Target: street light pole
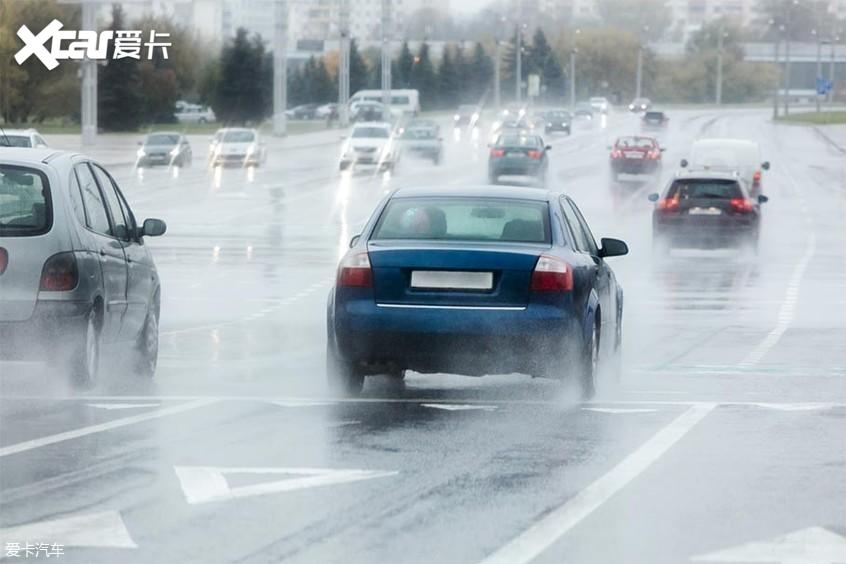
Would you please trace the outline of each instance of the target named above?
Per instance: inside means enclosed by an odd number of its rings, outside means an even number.
[[[97,139],[98,109],[97,92],[98,94],[97,77],[98,69],[96,60],[86,57],[81,61],[82,75],[81,100],[81,136],[83,145],[94,145]],[[95,14],[98,7],[91,2],[82,3],[82,30],[96,30]]]
[[[828,92],[827,102],[832,105],[834,98],[835,65],[835,55],[836,43],[840,40],[839,36],[835,35],[831,38],[831,44],[829,70],[829,80],[830,88]]]
[[[516,89],[515,94],[516,103],[520,105],[522,97],[522,31],[520,27],[520,23],[518,21],[516,28],[516,43],[515,86]]]
[[[819,86],[821,85],[822,75],[821,45],[820,30],[814,30],[813,32],[816,38],[816,82],[817,91],[815,96],[816,108],[816,113],[821,113],[821,95],[819,91]]]
[[[339,124],[343,127],[348,126],[349,120],[348,102],[350,94],[350,44],[349,21],[349,0],[340,0],[339,9],[339,77],[338,82],[339,86],[338,111]]]
[[[774,29],[776,30],[774,44],[774,60],[777,71],[780,71],[779,62],[779,53],[781,34],[783,27],[779,26]],[[779,114],[779,103],[780,81],[778,76],[775,85],[775,89],[773,97],[773,119],[776,120]]]
[[[642,86],[643,56],[645,33],[648,33],[649,27],[647,26],[643,26],[638,48],[636,76],[636,93],[635,98],[640,98],[642,94]]]
[[[381,34],[382,32],[381,75],[382,101],[384,106],[383,111],[383,119],[390,122],[391,116],[390,108],[391,96],[391,55],[390,51],[391,33],[391,0],[382,0],[381,7],[382,11]]]
[[[498,111],[501,105],[501,41],[497,37],[495,47],[494,74],[494,105],[497,111]]]
[[[791,73],[791,55],[790,51],[791,43],[791,22],[792,6],[798,2],[798,0],[787,0],[786,18],[785,25],[785,60],[784,83],[784,93],[785,97],[784,106],[784,116],[789,115],[790,97]]]
[[[273,79],[273,135],[278,136],[285,136],[287,132],[287,122],[285,112],[287,104],[287,33],[288,5],[287,0],[276,0],[274,19]]]
[[[718,106],[722,104],[722,92],[723,70],[723,50],[724,36],[725,34],[721,24],[718,36],[717,69],[716,84],[716,103]]]
[[[577,38],[581,30],[577,29],[574,32],[571,45],[570,60],[570,105],[571,109],[575,107],[576,99],[576,66],[577,42]]]

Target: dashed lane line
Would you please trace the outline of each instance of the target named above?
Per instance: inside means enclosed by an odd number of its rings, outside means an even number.
[[[542,553],[566,533],[577,525],[648,468],[680,440],[718,405],[712,403],[692,406],[624,459],[615,467],[562,505],[547,514],[524,532],[483,560],[481,564],[523,564],[531,561]]]

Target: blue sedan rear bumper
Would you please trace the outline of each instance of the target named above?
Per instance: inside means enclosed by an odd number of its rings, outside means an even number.
[[[371,299],[348,300],[334,310],[334,320],[331,301],[329,325],[330,336],[333,330],[339,356],[360,366],[395,367],[423,372],[446,372],[470,375],[519,372],[539,376],[562,374],[567,370],[562,361],[576,349],[573,345],[581,342],[576,328],[580,326],[569,308],[551,304],[531,303],[524,308],[455,308],[378,305]]]

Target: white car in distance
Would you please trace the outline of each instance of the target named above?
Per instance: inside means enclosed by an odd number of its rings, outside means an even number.
[[[353,170],[358,167],[366,167],[375,168],[380,171],[393,171],[399,159],[399,147],[395,140],[391,124],[384,122],[363,122],[354,125],[351,130],[343,145],[339,166],[340,171]]]

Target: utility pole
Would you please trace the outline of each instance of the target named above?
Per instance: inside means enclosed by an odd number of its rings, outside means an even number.
[[[725,33],[721,24],[718,34],[717,70],[716,83],[716,103],[718,106],[722,104],[722,92],[723,70],[723,55],[724,39]]]
[[[522,32],[519,20],[516,27],[516,47],[515,84],[516,90],[515,95],[517,104],[521,104],[522,94]]]
[[[785,96],[784,107],[784,116],[789,115],[790,98],[791,68],[790,50],[791,44],[791,22],[792,6],[799,0],[787,0],[785,31],[785,53],[784,92]]]
[[[382,12],[381,30],[382,36],[381,67],[381,81],[383,109],[383,119],[386,121],[391,121],[391,111],[390,107],[391,99],[391,26],[392,19],[391,14],[391,4],[392,0],[382,0],[381,8]]]
[[[499,111],[501,104],[501,42],[499,38],[497,38],[495,46],[494,75],[494,105],[497,111]]]
[[[576,66],[577,42],[577,38],[581,30],[577,29],[574,32],[571,44],[570,61],[570,105],[571,109],[575,108],[576,98]]]
[[[350,45],[349,18],[350,14],[349,9],[349,0],[339,0],[339,77],[338,82],[339,86],[338,111],[339,122],[342,127],[347,127],[349,123],[349,113],[348,102],[350,94]]]
[[[828,92],[827,99],[828,104],[832,104],[834,99],[835,67],[835,57],[836,43],[841,39],[835,34],[831,39],[830,47],[831,47],[830,53],[829,74],[829,80],[830,88]]]
[[[774,58],[776,69],[780,71],[779,62],[779,56],[781,33],[782,28],[779,25],[776,29],[774,44]],[[779,103],[780,81],[776,80],[773,98],[773,119],[776,120],[779,114]]]
[[[287,105],[287,36],[288,14],[288,0],[276,0],[275,6],[274,23],[273,75],[273,135],[282,137],[287,135],[287,121],[285,113]]]
[[[98,93],[97,74],[98,70],[96,60],[86,57],[81,61],[82,77],[81,100],[81,129],[83,145],[92,145],[96,143],[97,137],[98,111]],[[82,13],[82,30],[96,30],[95,12],[100,7],[91,2],[86,2],[81,5]]]
[[[817,91],[815,96],[816,108],[816,113],[821,113],[821,98],[822,94],[819,92],[819,88],[822,84],[822,71],[821,48],[821,42],[820,31],[819,29],[814,32],[816,39],[816,83]]]
[[[635,98],[640,98],[642,94],[642,75],[644,42],[645,38],[644,35],[649,30],[648,26],[643,26],[642,30],[643,32],[640,37],[637,59],[636,80],[636,93]]]

